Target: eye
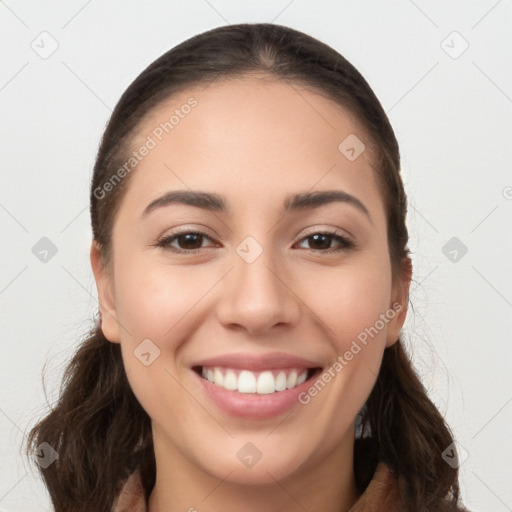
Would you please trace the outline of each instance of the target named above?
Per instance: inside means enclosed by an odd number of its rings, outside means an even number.
[[[201,231],[182,231],[184,232],[168,235],[160,239],[154,246],[177,253],[198,253],[207,248],[202,244],[206,240],[213,241],[207,234]],[[337,233],[338,232],[325,231],[312,233],[301,239],[300,243],[308,242],[314,246],[308,249],[313,252],[326,253],[340,252],[355,247],[355,243],[344,236]],[[339,246],[331,247],[332,242],[334,242]],[[209,247],[219,246],[214,244]]]
[[[316,252],[327,253],[338,252],[355,247],[355,243],[344,236],[339,234],[336,232],[327,231],[325,232],[320,232],[312,233],[303,238],[300,243],[305,241],[313,244],[314,245],[308,249]],[[333,241],[337,243],[339,247],[330,247]]]
[[[183,231],[185,232],[177,233],[162,238],[154,245],[177,253],[195,253],[200,252],[203,248],[202,243],[205,239],[212,240],[207,234],[200,231]],[[172,244],[176,242],[177,246]]]

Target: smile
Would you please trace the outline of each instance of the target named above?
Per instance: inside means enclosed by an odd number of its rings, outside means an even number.
[[[268,420],[287,413],[292,409],[300,405],[297,396],[311,385],[311,381],[321,374],[323,365],[318,361],[303,358],[290,354],[279,352],[262,354],[236,353],[224,354],[194,362],[190,367],[198,385],[198,392],[222,412],[232,417],[257,420]]]
[[[304,383],[313,373],[315,369],[294,368],[267,370],[259,372],[232,368],[214,367],[206,367],[200,367],[200,374],[202,378],[219,387],[232,391],[237,391],[240,393],[265,395],[292,389]]]

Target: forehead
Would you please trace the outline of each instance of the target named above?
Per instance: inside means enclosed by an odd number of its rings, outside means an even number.
[[[205,86],[195,86],[175,94],[154,107],[140,123],[132,145],[135,150],[145,145],[151,147],[137,164],[132,176],[128,194],[134,200],[146,202],[169,189],[187,189],[215,191],[228,195],[230,190],[247,199],[258,196],[262,205],[263,198],[282,202],[282,196],[294,192],[337,187],[357,196],[365,196],[369,202],[379,202],[380,198],[373,168],[369,139],[362,126],[347,109],[327,98],[302,86],[288,82],[250,77],[221,81]]]

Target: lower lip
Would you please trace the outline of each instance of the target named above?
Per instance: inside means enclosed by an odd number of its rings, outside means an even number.
[[[237,391],[232,391],[216,385],[198,375],[194,370],[193,372],[208,397],[221,409],[232,416],[250,419],[264,419],[273,418],[289,411],[300,404],[298,400],[298,395],[308,389],[317,376],[318,372],[315,372],[312,377],[300,385],[294,388],[276,392],[269,394],[245,393],[241,393]]]

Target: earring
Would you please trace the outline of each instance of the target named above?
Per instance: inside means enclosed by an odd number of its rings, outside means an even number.
[[[356,416],[354,424],[355,435],[356,439],[363,438],[361,437],[365,437],[369,434],[363,430],[363,426],[362,422],[363,416],[366,411],[367,407],[366,402]]]
[[[96,324],[98,328],[101,328],[102,320],[102,315],[100,310],[99,308],[96,314]]]

